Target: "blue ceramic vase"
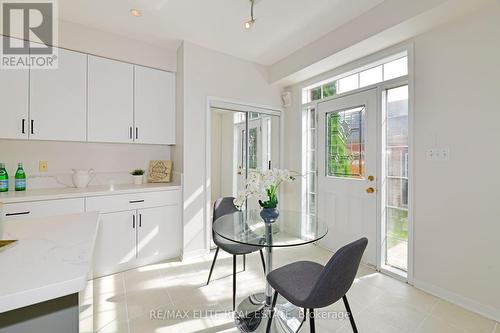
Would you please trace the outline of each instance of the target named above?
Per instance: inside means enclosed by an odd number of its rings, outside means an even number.
[[[273,223],[278,219],[279,215],[279,210],[276,208],[263,208],[260,213],[261,218],[263,219],[265,223]]]

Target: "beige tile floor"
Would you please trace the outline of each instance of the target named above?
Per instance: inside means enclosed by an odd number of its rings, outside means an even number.
[[[236,332],[230,312],[232,301],[232,260],[229,255],[220,252],[210,285],[205,285],[213,254],[196,259],[152,265],[91,281],[82,297],[81,331],[87,333],[93,332],[104,333],[116,332],[125,333],[139,333],[194,332],[199,333]],[[353,313],[360,333],[500,333],[500,324],[425,293],[403,283],[362,266],[348,295]],[[258,254],[248,255],[246,271],[239,272],[237,278],[238,302],[251,293],[263,291],[264,278]],[[311,260],[325,264],[332,254],[313,245],[275,250],[275,267],[299,260]],[[318,332],[352,333],[348,319],[318,319],[316,326]],[[218,316],[202,317],[198,311],[186,318],[164,318],[151,319],[151,310],[210,310]],[[345,311],[341,301],[322,311],[328,310],[341,312]],[[309,332],[307,324],[301,332]],[[184,312],[177,312],[182,317]]]

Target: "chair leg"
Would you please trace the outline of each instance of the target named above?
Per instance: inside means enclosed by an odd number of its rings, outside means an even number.
[[[271,326],[274,314],[274,311],[276,304],[278,296],[278,292],[276,291],[275,290],[271,307],[271,311],[269,317],[266,330],[266,333],[269,333],[270,331]]]
[[[310,328],[310,333],[315,333],[315,328],[314,313],[314,309],[310,309],[308,310],[309,314]]]
[[[246,254],[244,254],[243,257],[243,271],[247,270],[246,269]]]
[[[216,250],[213,261],[211,265],[211,270],[210,268],[209,276],[207,282],[206,286],[207,285],[208,285],[210,281],[211,277],[215,264],[218,254],[219,250],[219,247],[217,247]]]
[[[348,314],[351,325],[354,333],[358,333],[358,332],[352,313],[346,296],[344,294],[343,299],[343,301]]]
[[[265,275],[266,273],[266,266],[264,257],[262,249],[260,250],[259,250],[262,263],[264,272]]]
[[[236,289],[236,255],[233,255],[233,311],[235,311],[235,307]]]

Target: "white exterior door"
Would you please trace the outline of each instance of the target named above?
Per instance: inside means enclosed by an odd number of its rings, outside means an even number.
[[[87,128],[86,92],[87,78],[87,55],[63,49],[58,49],[58,69],[35,69],[30,72],[30,116],[31,122],[30,139],[42,140],[85,141]]]
[[[329,231],[326,237],[322,241],[322,245],[332,250],[336,250],[347,243],[362,237],[367,237],[369,241],[368,247],[365,252],[363,261],[376,267],[377,253],[377,188],[376,184],[377,166],[377,89],[367,91],[361,92],[327,101],[318,104],[318,212],[320,217],[328,223]]]
[[[135,74],[135,97],[134,101],[135,105],[135,130],[134,137],[136,142],[146,144],[175,144],[175,75],[172,73],[139,66],[134,66]]]
[[[95,142],[107,142],[128,143],[133,142],[133,100],[134,96],[133,81],[133,65],[112,60],[93,56],[88,56],[88,141]]]

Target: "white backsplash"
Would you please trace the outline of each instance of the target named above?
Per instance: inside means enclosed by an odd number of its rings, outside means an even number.
[[[26,173],[28,177],[27,182],[27,189],[54,188],[72,186],[72,169],[88,169],[92,168],[97,172],[90,185],[126,184],[132,183],[132,178],[129,172],[137,168],[143,169],[147,171],[150,160],[161,159],[170,159],[170,146],[146,145],[67,142],[0,140],[0,162],[5,163],[13,189],[13,181],[18,162],[22,162]],[[48,161],[49,171],[44,173],[38,171],[39,161]]]

